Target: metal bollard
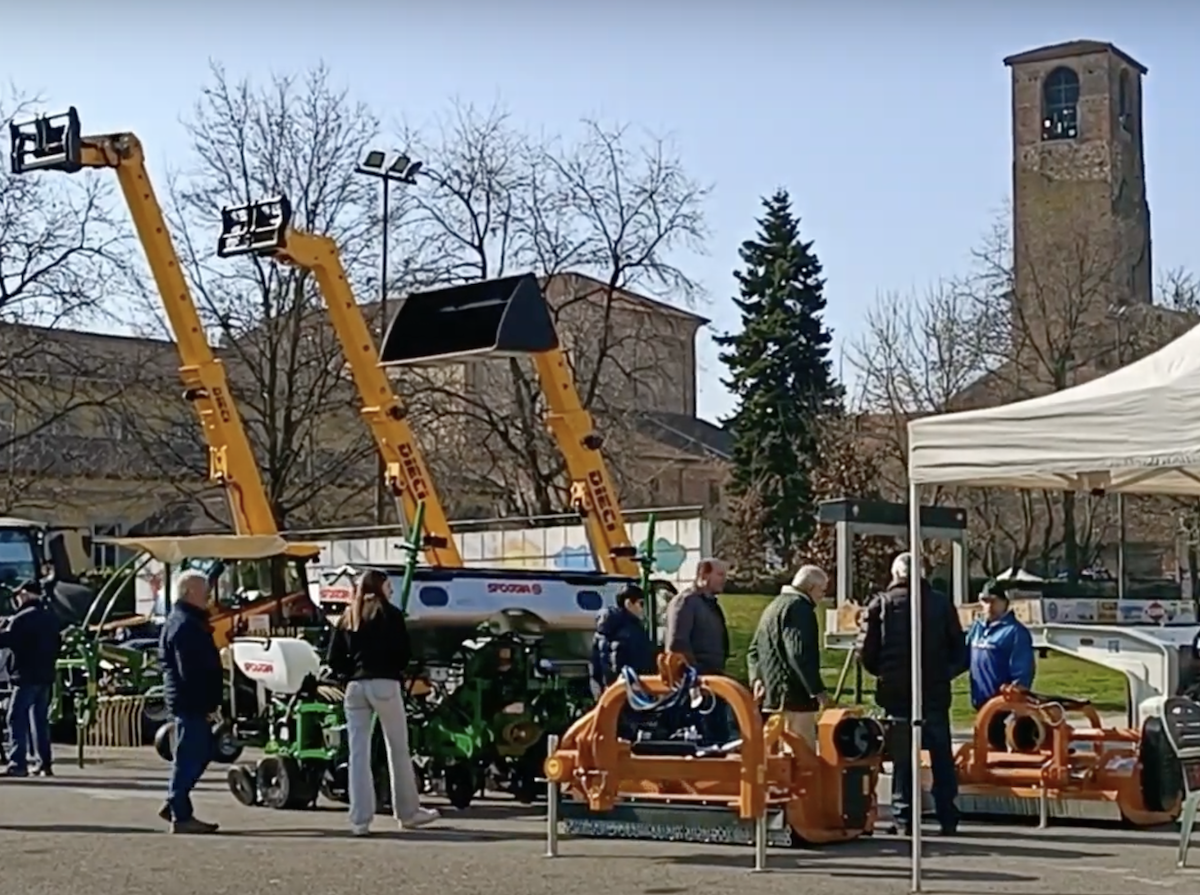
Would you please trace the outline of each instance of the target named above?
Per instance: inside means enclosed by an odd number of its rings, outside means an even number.
[[[1046,829],[1049,827],[1049,800],[1048,791],[1044,780],[1039,788],[1039,820],[1038,829]]]
[[[559,822],[559,807],[560,787],[556,782],[547,780],[546,846],[545,858],[558,858]],[[560,740],[559,735],[548,735],[547,740],[547,756],[552,755],[558,748]]]
[[[767,830],[767,817],[765,811],[755,820],[755,837],[754,844],[755,852],[753,872],[766,872],[767,844],[768,839]]]

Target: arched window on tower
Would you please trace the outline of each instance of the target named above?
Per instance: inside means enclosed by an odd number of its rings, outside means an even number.
[[[1042,141],[1074,139],[1078,136],[1078,103],[1080,89],[1078,75],[1069,67],[1059,67],[1050,72],[1043,85],[1042,94],[1043,120]]]
[[[1132,125],[1133,121],[1130,76],[1128,70],[1122,69],[1119,74],[1118,85],[1118,114],[1120,127],[1132,134]]]

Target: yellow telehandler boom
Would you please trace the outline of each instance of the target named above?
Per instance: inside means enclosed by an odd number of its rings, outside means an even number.
[[[407,295],[388,328],[380,352],[382,366],[425,365],[465,361],[475,357],[531,356],[547,403],[546,423],[563,456],[571,482],[571,504],[582,518],[599,568],[606,573],[638,577],[637,549],[630,540],[614,486],[601,450],[603,439],[582,403],[537,276],[527,274]]]
[[[17,175],[37,171],[75,173],[85,168],[114,168],[179,348],[184,396],[198,413],[209,448],[208,478],[224,487],[229,501],[232,522],[238,535],[274,535],[278,527],[243,423],[232,398],[224,366],[211,349],[147,173],[142,145],[132,132],[82,137],[77,111],[73,106],[66,114],[41,117],[29,123],[10,123],[12,173]]]
[[[406,409],[380,365],[376,344],[348,282],[337,246],[331,237],[302,232],[292,227],[292,207],[286,196],[222,209],[222,230],[216,254],[223,258],[245,255],[266,257],[312,272],[328,310],[330,321],[348,362],[350,372],[362,401],[361,414],[368,424],[384,462],[386,485],[397,501],[402,519],[413,525],[419,503],[424,502],[424,533],[412,532],[412,542],[421,545],[431,566],[461,568],[464,562],[452,537],[448,519],[406,415]]]

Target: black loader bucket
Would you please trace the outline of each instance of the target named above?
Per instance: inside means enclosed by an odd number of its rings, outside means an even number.
[[[380,358],[381,366],[430,364],[470,356],[515,356],[541,353],[558,347],[558,337],[537,277],[531,273],[409,295],[401,304],[384,337]]]

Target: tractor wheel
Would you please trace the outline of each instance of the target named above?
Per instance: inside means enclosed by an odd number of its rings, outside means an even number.
[[[233,764],[239,759],[243,751],[243,745],[237,738],[231,725],[227,722],[220,722],[212,726],[213,738],[213,761],[222,764]]]
[[[453,807],[460,810],[467,808],[473,800],[479,788],[473,768],[468,764],[463,763],[449,766],[445,769],[444,776],[445,793],[448,800]]]
[[[161,759],[167,762],[173,762],[174,741],[175,739],[174,722],[168,721],[159,726],[154,736],[154,747],[156,752]]]
[[[258,804],[258,796],[256,774],[256,770],[253,766],[241,765],[236,765],[229,768],[227,775],[227,783],[231,792],[239,803],[248,807],[253,807]]]
[[[258,792],[264,806],[279,810],[293,810],[305,807],[311,803],[316,794],[312,783],[295,760],[287,756],[267,756],[258,763],[256,774]]]
[[[348,768],[346,764],[327,766],[323,771],[319,783],[319,793],[329,801],[340,804],[345,804],[349,803],[348,786]]]
[[[1162,719],[1153,717],[1146,720],[1143,725],[1139,749],[1140,779],[1142,798],[1146,808],[1151,811],[1160,812],[1170,810],[1183,797],[1184,787],[1182,767],[1167,737]]]

